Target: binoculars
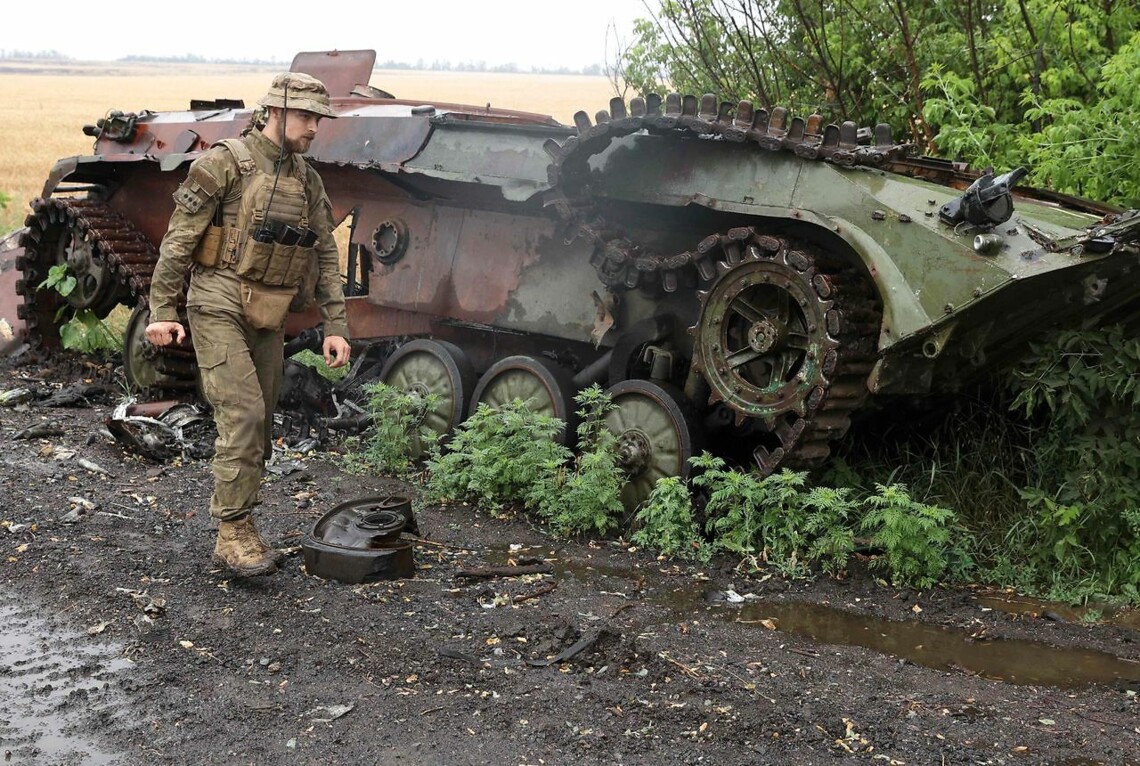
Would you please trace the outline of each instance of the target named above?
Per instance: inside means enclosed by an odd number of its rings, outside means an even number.
[[[316,244],[317,238],[316,232],[308,228],[299,228],[279,221],[267,220],[262,223],[253,231],[252,238],[256,241],[262,243],[275,243],[285,245],[296,245],[304,247],[311,247]]]

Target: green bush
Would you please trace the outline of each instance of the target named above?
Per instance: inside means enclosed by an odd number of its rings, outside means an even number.
[[[424,398],[387,385],[381,382],[364,385],[363,390],[367,396],[366,409],[370,416],[371,423],[364,439],[355,437],[347,442],[348,450],[345,457],[346,470],[358,473],[384,473],[399,474],[406,473],[413,465],[416,457],[424,452],[422,444],[435,444],[437,436],[424,422],[424,414],[436,405],[439,396],[431,395]]]
[[[887,486],[877,485],[877,494],[867,498],[866,503],[870,508],[860,522],[860,529],[869,534],[872,545],[884,549],[885,556],[872,559],[872,567],[887,570],[892,584],[928,588],[941,579],[947,568],[947,550],[951,545],[951,533],[956,514],[951,510],[921,503],[912,499],[904,486],[898,485]]]
[[[1050,341],[1037,343],[1013,377],[1016,396],[1013,407],[1038,424],[1032,448],[1033,468],[1021,495],[1033,519],[1021,529],[1027,557],[1041,572],[1064,572],[1069,582],[1084,582],[1093,593],[1123,595],[1136,601],[1140,578],[1140,434],[1140,341],[1118,326],[1092,331],[1063,331]]]
[[[685,558],[695,558],[706,563],[711,557],[711,546],[702,538],[700,526],[695,517],[692,498],[684,480],[679,477],[666,477],[658,480],[653,490],[643,505],[639,507],[635,520],[637,530],[632,536],[632,541],[640,546],[652,549],[664,555]]]
[[[611,400],[596,384],[579,393],[575,400],[579,404],[578,451],[571,469],[551,472],[547,481],[537,483],[527,497],[528,503],[561,534],[591,533],[604,534],[618,526],[623,510],[621,492],[625,479],[617,460],[617,439],[605,426],[605,416],[613,407]]]
[[[763,478],[753,474],[726,469],[723,461],[706,453],[692,460],[698,472],[692,483],[709,491],[705,511],[709,519],[706,530],[712,535],[712,547],[743,557],[746,561],[767,563],[786,576],[807,577],[815,565],[832,574],[844,570],[854,546],[854,537],[849,518],[857,508],[846,489],[806,488],[807,474],[788,470]]]
[[[893,451],[835,460],[825,475],[840,487],[809,486],[807,474],[786,471],[764,478],[728,468],[722,460],[706,454],[693,459],[693,488],[677,477],[661,480],[632,522],[632,541],[666,555],[706,560],[715,551],[736,557],[748,567],[767,567],[791,577],[841,573],[848,565],[858,533],[879,551],[870,564],[894,584],[925,588],[937,582],[982,582],[1072,601],[1105,596],[1140,602],[1140,429],[1134,414],[1140,404],[1140,341],[1116,327],[1098,331],[1066,332],[1035,346],[1016,372],[1009,399],[973,399],[913,440],[888,440]],[[533,512],[560,534],[606,534],[619,527],[621,478],[610,433],[601,427],[609,402],[596,386],[581,394],[578,457],[554,441],[565,424],[535,413],[522,401],[497,410],[482,407],[458,432],[446,450],[436,448],[429,463],[428,490],[437,499],[468,500],[499,511],[510,505]]]
[[[117,353],[123,351],[123,340],[120,334],[113,332],[106,322],[87,309],[79,311],[66,323],[59,327],[60,343],[64,348],[84,354],[100,355],[104,352]]]
[[[860,501],[852,488],[807,487],[807,474],[787,470],[765,477],[728,468],[723,460],[706,453],[691,460],[697,472],[691,483],[705,492],[706,542],[694,520],[693,498],[680,478],[661,479],[638,515],[634,542],[667,554],[706,559],[714,549],[740,558],[742,564],[756,569],[765,565],[788,577],[811,577],[817,572],[837,575],[844,571],[854,550],[856,530],[870,533],[872,545],[882,548],[882,555],[873,559],[873,567],[884,569],[895,584],[926,587],[940,579],[951,563],[957,564],[956,572],[965,572],[970,560],[952,536],[954,512],[914,501],[902,485],[878,486],[875,494]]]
[[[508,506],[525,504],[535,494],[534,486],[551,483],[571,457],[570,451],[556,440],[566,426],[560,419],[533,411],[527,403],[516,400],[496,409],[482,402],[470,417],[458,427],[446,447],[436,445],[427,463],[429,477],[426,486],[427,495],[438,501],[451,500],[474,502],[492,511],[502,511]]]
[[[578,449],[577,456],[558,441],[566,423],[557,418],[533,411],[529,403],[516,400],[495,409],[483,403],[458,429],[446,447],[437,447],[428,463],[427,494],[436,501],[455,500],[473,502],[496,513],[510,508],[527,510],[549,523],[557,534],[568,535],[583,533],[605,534],[618,525],[622,508],[620,492],[625,480],[617,463],[616,439],[604,426],[605,413],[613,406],[606,394],[596,385],[580,392],[576,399],[579,405]]]
[[[709,518],[706,530],[712,534],[714,548],[738,555],[755,566],[762,562],[770,564],[786,576],[803,576],[808,573],[806,558],[808,542],[804,529],[806,510],[803,502],[806,474],[786,470],[764,478],[726,468],[723,460],[706,453],[691,460],[698,472],[692,483],[709,491],[705,512]]]
[[[63,321],[72,308],[65,303],[56,314],[56,321],[61,323],[59,327],[60,342],[63,348],[86,354],[98,354],[102,352],[121,352],[123,347],[122,338],[110,329],[104,321],[88,309],[74,311],[67,321]],[[54,290],[65,299],[77,287],[77,279],[70,273],[67,264],[57,264],[49,268],[48,277],[36,288],[42,290]]]
[[[852,490],[848,488],[812,487],[803,501],[808,512],[804,521],[804,534],[809,541],[807,556],[810,561],[817,562],[825,573],[836,576],[845,569],[855,546],[853,519],[859,512],[859,504],[851,498]]]

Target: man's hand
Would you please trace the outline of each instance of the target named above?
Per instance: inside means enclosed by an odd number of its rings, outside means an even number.
[[[149,323],[145,331],[147,339],[155,346],[164,346],[174,343],[181,343],[185,338],[186,334],[183,326],[180,322],[166,321],[158,321]]]
[[[325,338],[323,345],[323,351],[325,363],[331,368],[336,368],[341,367],[347,364],[349,360],[351,352],[351,348],[348,342],[344,337],[338,336],[329,336]]]

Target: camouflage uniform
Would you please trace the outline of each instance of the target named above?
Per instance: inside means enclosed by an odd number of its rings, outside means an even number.
[[[245,517],[255,502],[265,462],[271,452],[272,414],[276,406],[283,370],[283,326],[260,329],[250,322],[242,304],[249,286],[257,287],[256,280],[240,279],[233,263],[221,260],[214,266],[205,266],[194,256],[208,230],[221,224],[232,227],[247,189],[235,151],[218,144],[192,163],[186,180],[174,195],[176,204],[152,279],[150,295],[151,322],[180,322],[177,309],[187,268],[191,270],[186,305],[204,393],[213,408],[218,432],[213,469],[215,487],[210,503],[210,514],[221,522]],[[303,179],[306,220],[316,237],[316,245],[304,252],[317,260],[315,293],[326,335],[349,338],[331,207],[319,175],[296,154],[286,153],[257,129],[241,139],[260,172],[274,174],[274,163],[281,159],[279,177]],[[291,75],[288,108],[306,108],[307,102],[293,96],[293,83],[319,82],[304,75]],[[276,106],[273,89],[261,103]],[[334,116],[314,106],[305,110]]]

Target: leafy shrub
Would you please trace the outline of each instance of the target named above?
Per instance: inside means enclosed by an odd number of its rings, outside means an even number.
[[[873,559],[872,567],[887,569],[893,584],[928,588],[941,578],[947,567],[946,549],[951,545],[951,526],[956,518],[952,510],[913,501],[903,485],[877,486],[877,493],[865,500],[870,509],[860,522],[860,528],[871,535],[871,543],[884,549],[886,557]]]
[[[63,348],[86,354],[99,354],[103,352],[121,352],[123,348],[122,337],[111,330],[107,323],[89,310],[80,310],[70,320],[59,328],[60,341]]]
[[[766,477],[727,468],[724,460],[706,453],[691,460],[697,472],[691,483],[705,490],[708,543],[703,542],[693,518],[693,498],[680,478],[660,480],[637,519],[641,525],[633,541],[671,555],[707,557],[713,549],[739,556],[744,564],[756,567],[766,564],[787,577],[808,577],[818,570],[835,576],[845,570],[854,549],[856,527],[871,533],[872,543],[885,549],[873,565],[885,569],[895,583],[926,586],[938,580],[952,560],[969,561],[962,551],[950,542],[954,512],[913,501],[903,485],[877,486],[877,494],[860,501],[851,488],[807,487],[807,474],[786,470]]]
[[[533,411],[526,402],[515,400],[496,409],[482,402],[469,418],[459,426],[446,448],[436,444],[427,465],[429,476],[426,487],[427,494],[437,500],[457,500],[477,503],[491,510],[502,510],[509,505],[522,504],[534,496],[534,487],[557,481],[555,476],[571,458],[571,452],[555,440],[566,426],[560,419]]]
[[[706,562],[711,558],[711,547],[702,539],[700,527],[695,517],[692,498],[684,480],[679,477],[666,477],[659,480],[644,504],[639,507],[635,520],[638,529],[632,536],[632,541],[638,545],[655,550],[664,555],[696,559]]]
[[[812,487],[802,502],[808,511],[803,523],[803,533],[809,541],[807,556],[810,561],[818,562],[824,572],[831,575],[837,575],[845,569],[854,549],[853,517],[858,516],[859,504],[851,498],[852,491],[848,488]]]
[[[698,472],[692,483],[709,491],[705,511],[709,518],[707,529],[713,536],[712,544],[714,548],[736,554],[753,563],[766,562],[787,576],[804,576],[808,575],[808,549],[812,542],[807,531],[806,519],[810,511],[804,489],[807,474],[788,470],[762,478],[754,474],[727,469],[724,460],[706,453],[691,460]]]
[[[354,438],[348,442],[350,449],[345,458],[345,465],[348,470],[360,473],[374,472],[400,474],[405,472],[414,464],[414,458],[424,452],[422,445],[436,443],[436,434],[424,422],[425,413],[435,406],[438,399],[437,395],[420,396],[408,393],[379,381],[363,387],[367,397],[366,408],[372,420],[365,439]],[[352,449],[359,446],[364,449]]]
[[[86,354],[95,354],[106,351],[121,352],[123,345],[122,338],[111,330],[104,321],[88,309],[78,310],[59,327],[60,342],[63,348]],[[67,264],[57,264],[49,268],[48,276],[37,288],[43,290],[54,290],[65,299],[77,286],[77,279],[70,273]],[[60,307],[55,320],[61,321],[69,310],[70,306],[66,305]]]
[[[566,425],[562,420],[532,410],[530,403],[517,400],[496,408],[481,403],[474,414],[460,426],[446,448],[437,447],[428,463],[427,494],[436,500],[458,500],[474,502],[495,512],[514,506],[528,509],[551,524],[556,533],[566,535],[591,532],[603,535],[617,525],[623,508],[620,493],[625,479],[617,462],[616,439],[604,425],[605,415],[612,406],[608,396],[596,384],[580,392],[575,401],[579,404],[578,449],[577,457],[557,440]]]
[[[605,416],[614,407],[608,396],[596,384],[581,391],[574,399],[579,404],[578,451],[571,470],[565,471],[551,471],[550,480],[536,484],[527,497],[528,504],[535,508],[538,514],[550,521],[555,530],[563,534],[590,533],[605,534],[618,524],[623,508],[620,493],[626,479],[618,463],[617,439],[605,426]]]
[[[1017,395],[1013,406],[1040,423],[1032,449],[1034,471],[1021,494],[1035,521],[1026,531],[1029,558],[1045,573],[1064,569],[1070,580],[1088,580],[1093,589],[1105,594],[1123,594],[1135,599],[1140,579],[1140,467],[1140,421],[1135,414],[1140,406],[1140,341],[1117,325],[1093,331],[1063,331],[1053,341],[1033,344],[1031,353],[1015,373],[1014,384]]]

